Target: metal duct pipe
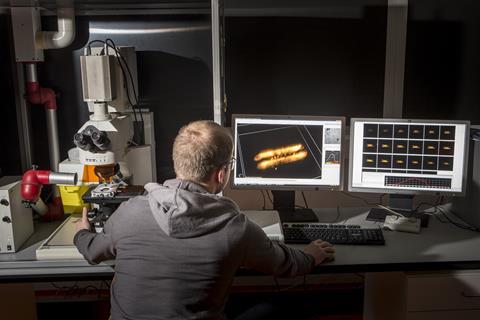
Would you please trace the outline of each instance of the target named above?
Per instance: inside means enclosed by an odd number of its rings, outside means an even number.
[[[66,47],[72,43],[75,37],[75,15],[73,7],[73,3],[71,3],[71,8],[57,8],[57,19],[58,31],[41,31],[36,33],[35,38],[36,43],[40,49],[55,49],[62,48]]]
[[[55,93],[51,89],[39,87],[36,65],[32,63],[25,63],[25,71],[27,83],[26,86],[27,99],[32,104],[40,104],[45,107],[47,127],[48,144],[49,150],[50,169],[53,171],[58,171],[58,165],[60,162],[60,153],[58,129],[57,118],[57,109]],[[53,188],[54,196],[55,197],[61,196],[58,188]]]
[[[37,75],[36,64],[34,63],[26,63],[24,64],[25,68],[25,72],[26,82],[38,82]]]
[[[49,183],[51,184],[72,185],[76,185],[77,181],[78,178],[77,173],[66,173],[54,172],[50,172],[49,179]]]
[[[47,133],[48,135],[49,147],[50,167],[52,171],[58,171],[58,165],[60,161],[59,138],[57,120],[57,116],[56,109],[46,109]]]

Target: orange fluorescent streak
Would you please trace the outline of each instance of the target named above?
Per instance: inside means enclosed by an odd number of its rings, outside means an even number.
[[[256,154],[254,158],[255,161],[260,161],[264,159],[268,159],[274,157],[281,157],[300,151],[304,149],[303,145],[301,144],[294,144],[296,145],[292,145],[278,148],[274,149],[269,149],[263,150]]]
[[[271,167],[275,167],[282,164],[285,164],[298,161],[303,159],[307,157],[308,153],[307,151],[303,150],[298,152],[297,152],[287,155],[285,155],[268,159],[262,161],[257,164],[257,168],[261,170],[264,170]]]

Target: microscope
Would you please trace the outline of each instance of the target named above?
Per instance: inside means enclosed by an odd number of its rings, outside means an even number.
[[[142,111],[136,109],[137,98],[136,93],[137,80],[135,48],[131,47],[117,47],[110,43],[96,40],[95,42],[103,42],[103,46],[95,47],[88,45],[80,59],[83,99],[87,103],[90,114],[89,118],[75,134],[72,140],[76,147],[68,151],[69,158],[59,164],[60,171],[78,173],[79,181],[75,189],[67,186],[61,189],[62,197],[65,206],[74,208],[73,212],[78,213],[85,204],[90,204],[91,208],[88,215],[97,232],[102,232],[103,225],[120,203],[143,193],[143,185],[148,182],[155,181],[154,150],[152,144],[145,144],[145,126]],[[154,130],[150,124],[146,129]],[[142,120],[137,119],[139,112]],[[77,197],[71,196],[77,191]]]

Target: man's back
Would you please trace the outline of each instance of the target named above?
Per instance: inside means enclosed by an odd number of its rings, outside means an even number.
[[[112,297],[116,303],[121,315],[135,315],[137,319],[144,315],[161,314],[162,318],[190,318],[194,315],[203,318],[217,318],[222,312],[228,289],[235,272],[241,264],[245,245],[239,239],[245,233],[241,229],[246,223],[240,214],[229,222],[230,227],[226,226],[207,234],[196,237],[180,239],[171,237],[161,230],[149,210],[147,198],[143,197],[131,201],[120,214],[118,221],[122,226],[119,231],[123,234],[116,242],[115,280],[113,284]],[[131,205],[136,211],[127,212]]]
[[[233,277],[239,267],[243,266],[270,273],[290,275],[307,273],[313,267],[313,259],[309,256],[282,246],[273,245],[266,237],[261,229],[248,220],[231,200],[210,194],[199,185],[183,180],[170,180],[163,185],[147,184],[148,195],[132,199],[120,207],[108,221],[101,242],[89,240],[94,236],[87,232],[78,232],[74,242],[89,261],[96,262],[115,256],[115,279],[112,284],[112,319],[222,319],[224,306]]]

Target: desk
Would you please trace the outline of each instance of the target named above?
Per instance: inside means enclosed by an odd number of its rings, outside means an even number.
[[[480,269],[480,234],[471,231],[460,229],[450,224],[443,224],[432,217],[428,226],[418,234],[384,231],[386,244],[382,246],[356,246],[336,245],[336,260],[315,268],[315,273],[366,272],[365,283],[364,318],[369,320],[384,319],[428,319],[417,317],[430,315],[432,319],[440,319],[437,311],[428,312],[424,310],[409,312],[408,293],[408,283],[417,284],[427,281],[429,276],[422,278],[415,275],[409,278],[405,271],[424,271]],[[115,274],[111,263],[102,263],[96,266],[90,266],[85,260],[51,261],[35,261],[35,250],[48,235],[52,233],[60,223],[37,224],[35,233],[26,243],[23,250],[15,254],[0,254],[0,282],[18,282],[83,279],[109,279]],[[368,208],[331,208],[315,210],[320,222],[355,224],[371,227],[379,226],[378,223],[365,221]],[[470,298],[468,308],[472,304],[479,309],[469,310],[462,314],[442,313],[451,318],[473,319],[480,318],[480,296],[477,301]],[[449,286],[461,284],[460,278],[447,275]],[[463,279],[478,279],[480,284],[480,275],[471,270],[472,274],[462,275]],[[240,270],[237,275],[259,275],[250,271]],[[412,306],[418,309],[418,303]],[[301,244],[293,247],[302,248]],[[465,304],[459,302],[462,308]],[[393,306],[392,301],[396,302]]]
[[[43,223],[35,223],[35,233],[28,239],[19,252],[7,254],[0,254],[0,282],[20,282],[43,281],[52,281],[90,279],[112,279],[114,272],[113,267],[113,262],[108,263],[104,263],[94,266],[90,265],[84,260],[37,261],[35,251],[48,236],[60,225],[62,221]]]
[[[476,269],[480,269],[480,233],[460,229],[450,224],[442,224],[431,216],[429,227],[422,229],[421,234],[416,234],[388,231],[384,231],[386,244],[382,246],[358,246],[336,245],[336,260],[320,266],[314,271],[320,273],[406,271]],[[0,281],[33,281],[49,279],[59,280],[77,278],[109,278],[113,276],[114,271],[111,263],[102,263],[96,266],[91,266],[84,260],[37,261],[35,257],[35,251],[41,243],[61,223],[36,223],[35,232],[19,252],[12,254],[0,254]],[[361,225],[371,227],[379,226],[378,223],[364,221],[369,208],[355,208],[340,208],[338,213],[336,208],[314,209],[321,222],[332,222]],[[239,275],[253,273],[240,270]],[[303,245],[291,245],[300,249]]]

